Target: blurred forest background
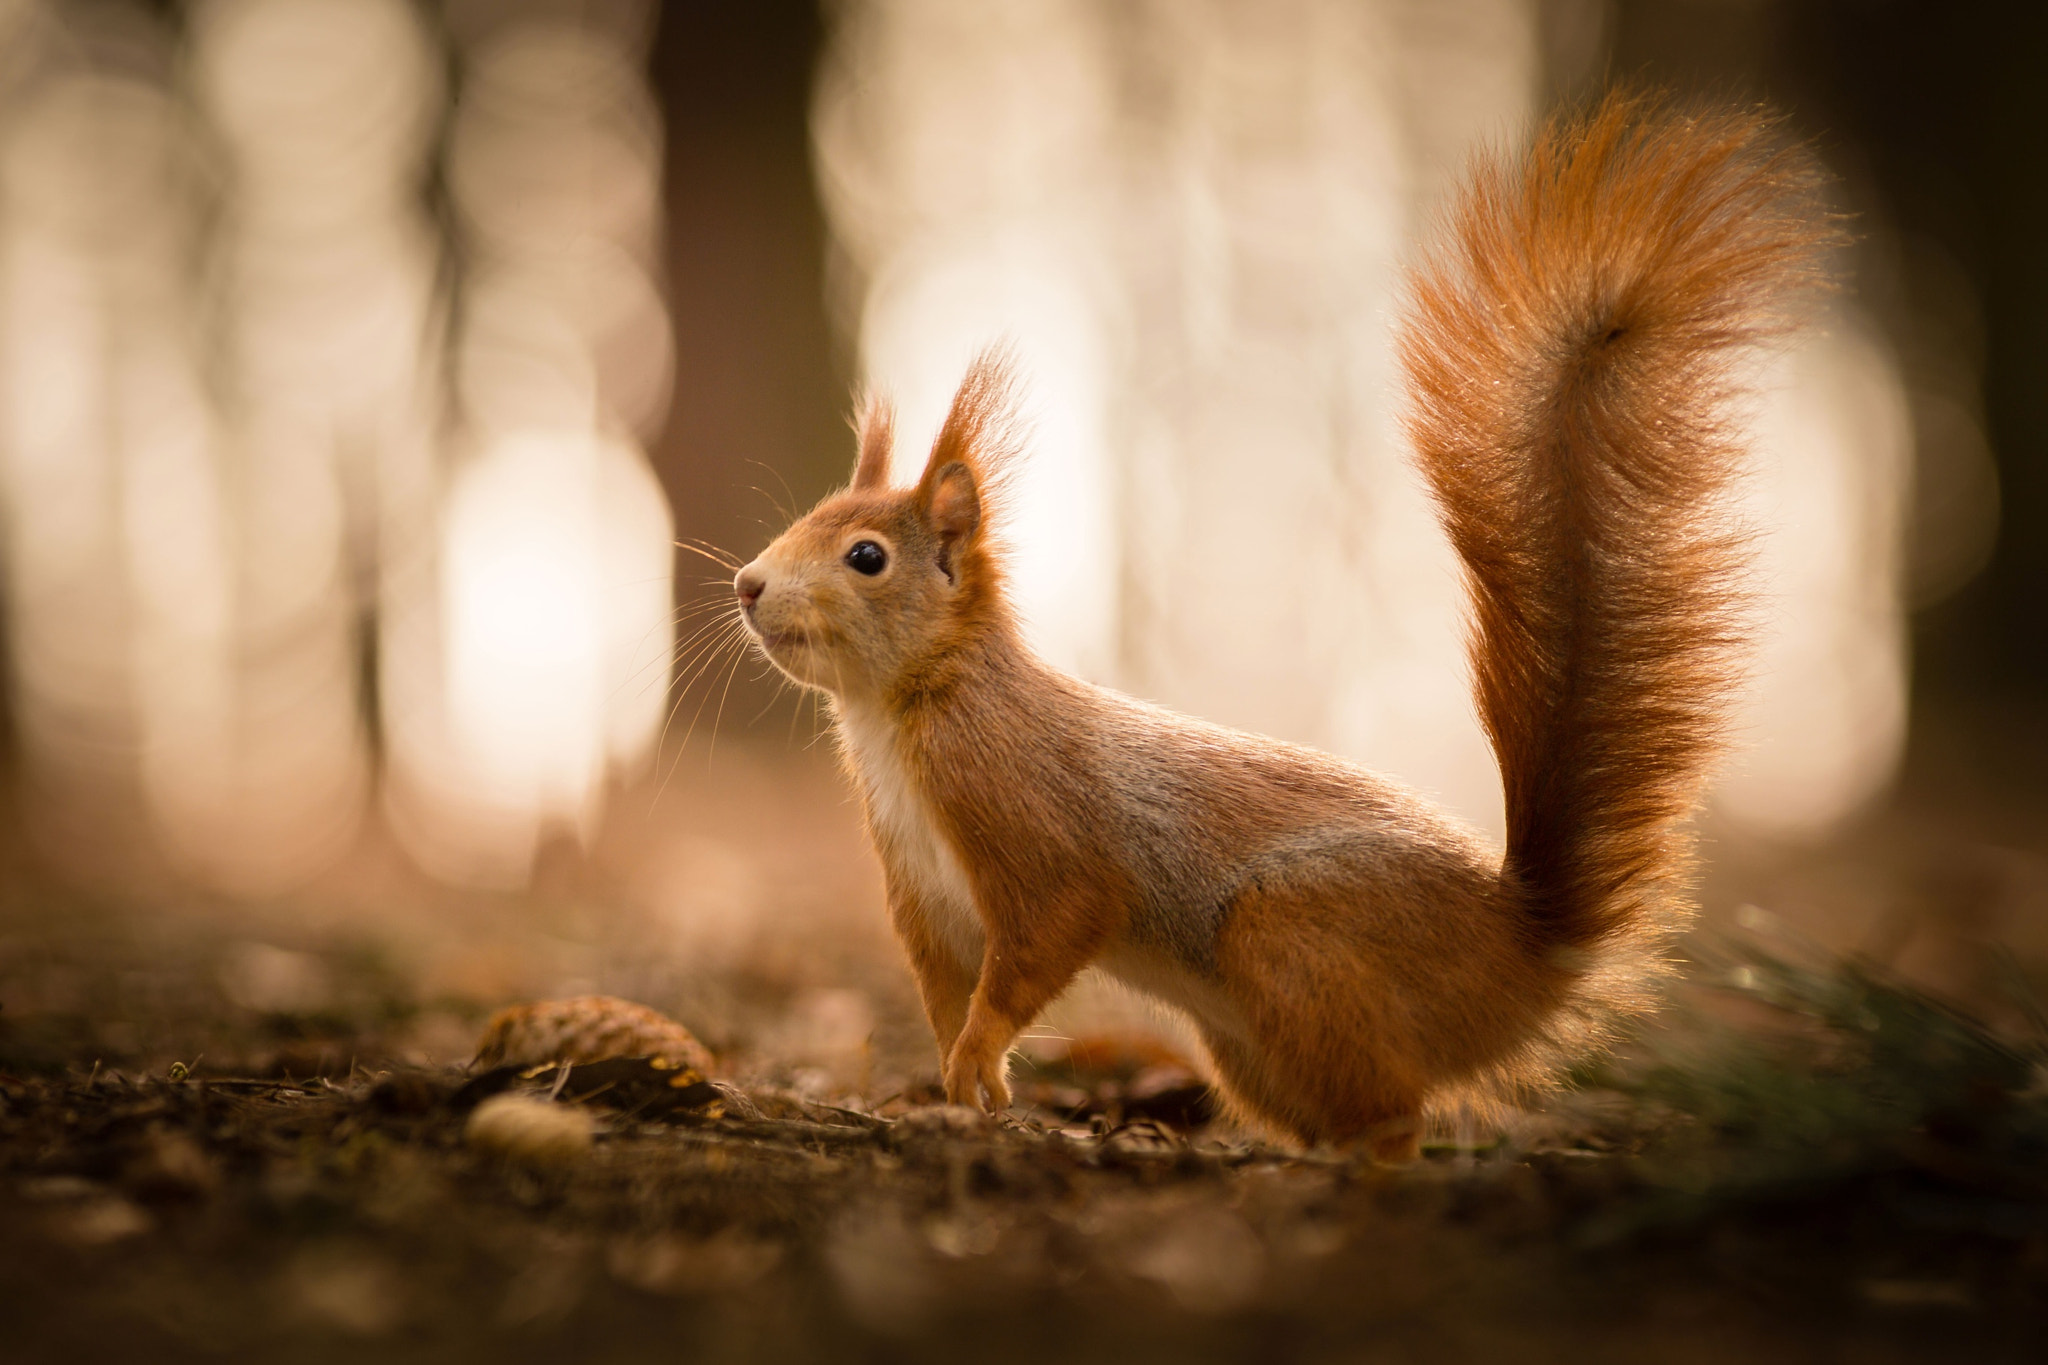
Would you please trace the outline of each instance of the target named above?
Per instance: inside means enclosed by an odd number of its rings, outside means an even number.
[[[905,1069],[929,1063],[819,710],[719,643],[728,569],[845,473],[852,388],[874,382],[904,407],[906,469],[971,351],[1007,336],[1030,374],[1036,449],[1015,513],[1019,587],[1041,649],[1087,675],[1219,720],[1326,746],[1399,774],[1495,829],[1499,791],[1463,692],[1457,579],[1402,454],[1390,347],[1402,273],[1469,152],[1615,80],[1772,105],[1834,171],[1857,238],[1818,337],[1764,366],[1756,406],[1763,654],[1707,828],[1709,915],[1758,905],[1836,950],[1871,954],[1965,1000],[1999,962],[2048,962],[2048,388],[2043,388],[2043,18],[2019,9],[1865,0],[1298,0],[1282,4],[634,3],[458,0],[7,0],[0,4],[0,501],[4,501],[6,899],[0,992],[17,1047],[198,1052],[168,1020],[320,1015],[383,999],[408,1056],[458,1061],[476,1012],[516,998],[602,988],[677,1010],[731,1053],[844,1088],[888,1039]],[[1129,1004],[1090,987],[1076,1017],[1153,1029]]]
[[[385,1359],[959,1359],[1384,1360],[2033,1359],[2048,1279],[2048,553],[2048,8],[1874,0],[0,0],[0,1282],[10,1359],[336,1359],[369,1337]],[[1015,584],[1038,648],[1081,674],[1222,722],[1326,747],[1395,774],[1497,833],[1500,789],[1467,700],[1456,570],[1405,461],[1392,347],[1404,272],[1470,154],[1618,81],[1773,107],[1834,174],[1855,240],[1814,332],[1755,372],[1758,658],[1703,826],[1702,920],[1666,1022],[1611,1067],[1533,1111],[1439,1133],[1410,1168],[1265,1147],[1217,1121],[1172,1018],[1085,978],[1021,1045],[1010,1122],[935,1108],[937,1063],[817,701],[787,691],[728,634],[731,568],[848,471],[856,385],[897,398],[906,478],[970,354],[1004,337],[1024,364],[1034,442],[1014,505]],[[469,1061],[492,1010],[601,992],[680,1019],[715,1053],[720,1092],[637,1062],[610,1099],[553,1082],[506,1100],[562,1143],[485,1140]]]

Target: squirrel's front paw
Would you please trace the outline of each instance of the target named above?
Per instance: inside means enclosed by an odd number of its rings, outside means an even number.
[[[999,1053],[992,1057],[977,1058],[957,1046],[946,1067],[945,1086],[948,1103],[983,1108],[992,1113],[998,1113],[1010,1107],[1011,1097],[1006,1078],[1007,1054]]]

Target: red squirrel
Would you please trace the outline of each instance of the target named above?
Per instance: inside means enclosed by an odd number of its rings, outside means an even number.
[[[1008,366],[986,355],[967,374],[914,488],[890,486],[891,412],[868,404],[850,486],[821,502],[736,575],[738,605],[759,649],[796,683],[824,690],[886,879],[888,904],[939,1046],[949,1102],[1007,1107],[1006,1054],[1021,1031],[1090,964],[1188,1014],[1211,1056],[1215,1083],[1239,1117],[1294,1142],[1357,1147],[1388,1161],[1414,1157],[1427,1111],[1520,1095],[1610,1039],[1615,1024],[1649,1008],[1669,932],[1688,916],[1689,826],[1740,661],[1742,542],[1721,508],[1744,451],[1730,411],[1744,357],[1792,328],[1836,238],[1810,157],[1775,142],[1771,118],[1751,112],[1678,113],[1659,100],[1615,94],[1589,113],[1552,121],[1521,157],[1480,161],[1447,219],[1442,244],[1414,273],[1399,349],[1410,401],[1405,425],[1468,580],[1476,705],[1505,781],[1505,850],[1386,777],[1330,755],[1189,718],[1072,677],[1037,658],[1023,640],[1005,590],[999,491],[1016,452]]]

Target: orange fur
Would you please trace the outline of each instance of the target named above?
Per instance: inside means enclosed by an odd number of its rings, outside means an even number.
[[[1833,234],[1816,210],[1815,168],[1798,152],[1769,145],[1766,121],[1748,112],[1673,118],[1637,97],[1618,96],[1584,124],[1551,129],[1521,165],[1481,168],[1460,204],[1446,247],[1419,276],[1401,351],[1414,400],[1407,426],[1473,590],[1477,700],[1506,782],[1508,879],[1525,889],[1545,941],[1582,948],[1630,925],[1685,857],[1674,841],[1715,747],[1744,635],[1735,597],[1743,546],[1714,508],[1744,452],[1726,417],[1731,363],[1747,347],[1785,329]]]
[[[1208,1045],[1219,1084],[1243,1116],[1298,1141],[1359,1144],[1387,1158],[1412,1155],[1428,1107],[1539,1083],[1644,1002],[1660,927],[1682,915],[1687,817],[1713,746],[1738,633],[1731,586],[1740,548],[1715,512],[1740,447],[1725,418],[1732,360],[1784,324],[1828,237],[1804,161],[1769,148],[1766,122],[1750,114],[1686,118],[1619,96],[1581,122],[1552,124],[1522,161],[1481,167],[1453,216],[1446,250],[1419,273],[1402,351],[1415,401],[1409,428],[1473,587],[1475,686],[1509,794],[1506,856],[1393,781],[1329,755],[1185,718],[1060,674],[1024,646],[1004,591],[997,494],[1010,452],[1008,366],[988,356],[971,369],[915,488],[887,488],[888,412],[869,408],[854,482],[789,529],[736,579],[749,624],[770,659],[800,682],[827,690],[955,1102],[1006,1105],[1005,1056],[1016,1035],[1088,965],[1184,1009]]]

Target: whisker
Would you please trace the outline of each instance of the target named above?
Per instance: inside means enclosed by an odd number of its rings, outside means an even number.
[[[729,608],[725,610],[717,610],[694,612],[688,617],[674,621],[670,624],[678,634],[676,638],[680,642],[694,637],[695,633],[700,632],[708,626],[726,618],[732,612]]]
[[[609,694],[609,698],[615,698],[636,680],[662,669],[671,670],[664,681],[688,686],[687,680],[682,679],[681,673],[693,651],[693,646],[709,632],[719,626],[721,618],[715,617],[709,621],[700,623],[686,635],[674,640],[665,654],[650,658],[645,662],[629,670]],[[648,676],[640,685],[638,696],[656,683],[654,676]],[[642,644],[656,629],[651,627],[642,638]],[[635,645],[634,657],[638,656],[641,646]]]
[[[679,609],[671,613],[668,624],[679,631],[689,627],[701,628],[709,620],[716,620],[739,610],[737,603],[727,600],[706,602],[684,609]]]
[[[691,687],[721,658],[726,649],[737,646],[743,658],[748,635],[736,619],[726,622],[735,633],[716,636],[700,648],[697,656],[700,662],[678,689],[676,701],[671,709],[663,731],[663,747]],[[653,798],[658,801],[680,765],[708,697],[708,693],[700,700],[687,729],[675,748],[675,757],[668,767]]]
[[[681,684],[686,689],[694,685],[721,654],[724,648],[736,641],[728,633],[713,633],[700,642],[693,645],[688,660],[678,662],[679,675],[687,667],[688,675]],[[706,630],[713,630],[724,623],[714,623]],[[737,641],[744,646],[744,638]]]
[[[816,727],[812,742],[813,747],[833,728],[827,723],[822,722],[817,713],[817,707],[823,703],[814,703],[814,720]],[[835,658],[832,663],[836,685],[832,692],[835,697],[844,692],[843,669]]]
[[[812,713],[812,735],[805,747],[806,751],[814,747],[830,733],[830,727],[821,716],[822,700],[819,691],[814,689],[811,693]]]
[[[709,665],[711,659],[726,641],[722,635],[714,633],[723,622],[714,622],[699,631],[697,636],[683,646],[677,657],[675,679],[679,706]]]
[[[698,682],[710,657],[724,641],[720,638],[711,638],[692,646],[688,655],[678,659],[675,668],[675,683],[681,691],[686,692]]]
[[[675,685],[675,698],[667,710],[656,746],[657,757],[667,748],[667,742],[675,719],[686,699],[689,683],[678,679]],[[681,759],[681,750],[678,746],[675,758],[669,762],[663,770],[655,791],[650,798],[650,813],[657,804]]]
[[[771,667],[768,672],[756,674],[754,680],[758,681],[764,678],[774,678],[778,685],[765,704],[751,719],[747,724],[750,729],[757,725],[783,698],[787,692],[789,684],[787,675]]]
[[[729,581],[720,580],[706,580],[693,586],[705,588],[718,587],[724,591],[704,592],[688,601],[678,603],[672,610],[672,615],[720,609],[734,604],[735,599]]]
[[[747,641],[744,630],[735,626],[737,634],[729,633],[717,637],[705,647],[704,660],[693,676],[693,682],[720,666],[728,650],[734,650],[734,660],[728,669],[734,669],[743,658]],[[686,749],[702,716],[703,709],[709,700],[711,689],[707,688],[697,705],[680,746]]]
[[[721,614],[734,604],[725,602],[700,604],[686,609],[680,609],[670,614],[669,623],[677,629],[695,622],[701,623],[704,618]]]
[[[714,718],[707,757],[707,766],[715,752],[715,747],[727,698],[739,667],[745,658],[745,651],[736,654],[733,665],[727,671],[724,687],[721,692],[719,706]]]
[[[761,496],[768,501],[785,523],[793,521],[794,517],[784,505],[774,495],[758,485],[752,485],[748,490]]]
[[[785,739],[785,749],[794,748],[794,736],[798,721],[802,718],[804,696],[800,694],[791,709],[791,718]],[[787,682],[783,686],[778,688],[775,699],[779,701],[787,690]]]
[[[679,539],[672,542],[675,548],[688,551],[711,561],[730,571],[737,572],[744,565],[733,553],[706,541],[691,539]]]
[[[709,694],[708,690],[700,700],[682,737],[675,747],[675,758],[668,768],[656,793],[657,800],[680,767],[681,761],[694,734]],[[704,661],[691,677],[692,684],[724,656],[724,651],[737,643],[740,647],[739,657],[744,657],[744,631],[739,637],[725,636],[713,641],[707,648]],[[687,697],[687,693],[679,694],[676,706],[677,712]]]
[[[738,619],[738,607],[734,607],[698,624],[689,635],[678,644],[678,651],[686,649],[693,643],[721,625]]]
[[[788,498],[787,510],[778,504],[778,510],[782,512],[786,520],[792,521],[796,520],[795,508],[797,500],[789,484],[779,469],[758,459],[748,459],[748,463],[756,465],[773,475],[781,485]]]
[[[658,667],[675,664],[688,644],[701,632],[701,628],[686,639],[673,643],[665,655],[657,655],[630,669],[608,695],[608,699],[614,699],[637,678]],[[732,603],[719,601],[708,601],[685,607],[671,609],[667,624],[679,629],[693,619],[709,611],[727,609]],[[636,643],[631,657],[638,658],[642,648],[661,626],[650,626]],[[642,684],[642,692],[654,684],[651,679]]]

